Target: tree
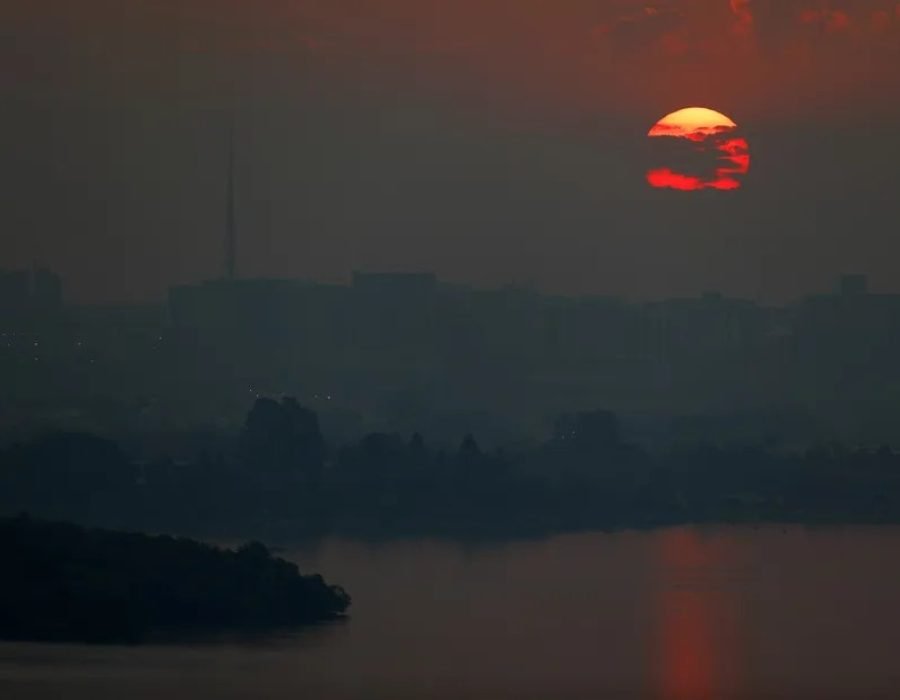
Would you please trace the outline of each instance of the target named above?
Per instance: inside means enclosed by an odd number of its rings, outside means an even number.
[[[420,468],[424,467],[429,457],[427,448],[421,434],[417,432],[411,437],[408,448],[409,456],[412,467],[416,468]]]
[[[266,397],[258,399],[248,414],[240,441],[240,454],[244,464],[266,478],[279,478],[301,476],[311,483],[319,483],[324,456],[324,442],[320,429],[317,415],[312,411],[303,407],[293,398],[288,397],[279,402]]]
[[[459,457],[465,462],[469,462],[479,459],[482,453],[479,446],[473,435],[467,434],[464,438],[459,449]]]

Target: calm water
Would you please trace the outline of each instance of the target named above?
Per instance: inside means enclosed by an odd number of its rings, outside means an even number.
[[[107,648],[0,644],[0,697],[15,700],[274,698],[480,700],[647,698],[669,700],[804,698],[898,698],[900,687],[900,529],[831,530],[714,528],[608,535],[574,535],[534,542],[474,548],[422,540],[373,546],[335,540],[285,556],[346,586],[355,597],[351,621],[288,638],[173,647]]]

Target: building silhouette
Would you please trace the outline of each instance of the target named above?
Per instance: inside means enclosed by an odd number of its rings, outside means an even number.
[[[356,271],[347,284],[322,284],[300,279],[223,278],[171,288],[166,303],[136,306],[62,307],[59,278],[44,270],[0,273],[0,307],[7,335],[0,350],[0,374],[8,379],[10,401],[32,401],[38,395],[117,401],[116,420],[128,413],[122,404],[151,405],[181,421],[238,421],[255,396],[292,394],[322,413],[324,422],[412,432],[494,435],[541,431],[559,414],[605,408],[627,415],[689,416],[774,413],[818,416],[823,423],[853,426],[853,435],[900,435],[892,417],[900,410],[900,295],[873,293],[864,275],[844,276],[833,291],[777,307],[710,293],[643,303],[598,296],[566,297],[514,286],[484,289],[446,283],[429,273]]]

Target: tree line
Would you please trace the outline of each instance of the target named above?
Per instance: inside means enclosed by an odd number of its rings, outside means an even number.
[[[537,534],[575,530],[657,526],[693,522],[900,522],[900,457],[889,448],[869,449],[828,445],[792,452],[767,447],[691,444],[656,454],[624,441],[616,415],[604,410],[578,412],[559,418],[551,436],[540,444],[513,450],[483,450],[475,436],[465,435],[455,449],[430,446],[424,436],[371,433],[345,444],[331,445],[322,435],[316,413],[290,398],[279,399],[257,399],[232,450],[179,463],[163,459],[149,464],[135,463],[118,444],[95,435],[56,433],[11,446],[0,453],[0,509],[8,513],[23,512],[93,524],[215,535],[298,537],[335,533],[368,536],[427,534],[479,537]]]

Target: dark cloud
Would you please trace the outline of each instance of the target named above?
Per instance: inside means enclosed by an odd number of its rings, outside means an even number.
[[[164,88],[191,87],[192,75],[220,85],[241,75],[254,82],[254,72],[279,61],[287,76],[327,75],[329,79],[344,77],[369,89],[393,89],[396,85],[480,99],[552,111],[606,110],[610,102],[635,113],[688,100],[721,101],[743,112],[764,116],[773,101],[786,101],[792,113],[803,103],[816,110],[837,99],[884,101],[883,93],[897,80],[887,66],[900,57],[900,21],[895,0],[570,0],[553,4],[537,0],[273,0],[248,3],[241,0],[184,0],[177,2],[86,0],[82,2],[11,0],[4,11],[7,39],[0,47],[7,84],[43,82],[79,88],[87,82],[106,90],[140,88],[147,84]]]

